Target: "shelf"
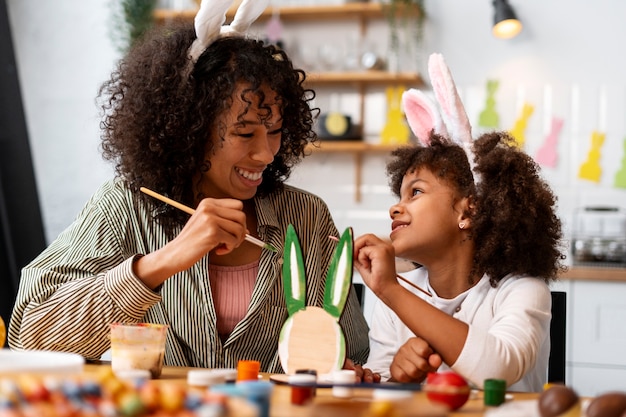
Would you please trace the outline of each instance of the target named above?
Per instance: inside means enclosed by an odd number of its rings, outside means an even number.
[[[309,73],[307,76],[307,83],[320,85],[327,84],[379,84],[383,85],[388,84],[405,84],[413,86],[423,85],[423,81],[420,75],[416,73],[394,72],[375,70],[369,70],[369,71],[337,72]]]
[[[379,19],[386,16],[385,6],[380,3],[347,3],[343,5],[313,6],[300,6],[268,7],[259,17],[258,21],[268,20],[274,12],[278,12],[281,20],[286,21],[324,20],[353,19],[363,20],[372,19]],[[157,9],[154,13],[154,17],[157,22],[162,22],[172,19],[178,19],[193,20],[198,9],[171,10],[173,9]],[[227,21],[231,21],[237,6],[232,6],[227,13]],[[399,13],[403,13],[400,7]]]
[[[354,154],[355,160],[355,201],[361,202],[361,188],[362,164],[363,154],[376,153],[389,153],[400,146],[396,144],[391,145],[387,145],[367,143],[358,140],[350,141],[335,141],[321,140],[314,145],[308,145],[306,149],[312,153],[350,153]]]
[[[321,140],[314,145],[308,145],[307,149],[315,153],[343,153],[347,152],[358,153],[370,153],[381,152],[386,153],[395,149],[400,145],[387,145],[367,143],[359,140],[347,141]]]

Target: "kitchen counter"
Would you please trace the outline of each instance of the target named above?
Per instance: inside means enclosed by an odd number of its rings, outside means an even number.
[[[626,268],[599,267],[583,266],[577,266],[569,266],[568,271],[560,275],[560,279],[565,280],[592,281],[603,281],[622,282],[626,282]]]

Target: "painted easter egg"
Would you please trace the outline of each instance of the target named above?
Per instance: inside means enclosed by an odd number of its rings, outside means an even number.
[[[470,393],[470,388],[467,382],[463,377],[456,373],[451,371],[443,371],[445,372],[429,373],[427,377],[425,389],[427,397],[431,402],[438,403],[446,406],[451,410],[455,410],[463,406],[468,400]]]

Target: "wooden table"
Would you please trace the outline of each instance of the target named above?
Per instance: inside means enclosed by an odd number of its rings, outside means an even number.
[[[309,417],[321,415],[325,417],[344,416],[348,415],[351,417],[366,416],[371,404],[371,396],[373,391],[369,389],[355,390],[353,399],[340,399],[332,396],[332,390],[328,388],[317,389],[317,394],[313,403],[303,406],[291,405],[291,388],[286,385],[276,384],[272,393],[270,412],[270,417]],[[440,417],[444,416],[455,417],[474,417],[483,416],[486,408],[483,404],[482,392],[472,398],[460,409],[454,412],[447,412],[442,408],[432,405],[423,392],[417,392],[410,401],[410,414],[400,413],[399,416],[423,416]],[[163,372],[157,383],[173,383],[187,385],[186,380],[188,370],[196,368],[170,367],[164,367]],[[535,393],[513,393],[513,401],[528,400],[536,399],[539,395]],[[102,366],[110,366],[104,362],[103,364],[86,364],[84,370],[86,374],[92,374],[102,370]],[[269,374],[262,374],[263,379],[269,379]]]

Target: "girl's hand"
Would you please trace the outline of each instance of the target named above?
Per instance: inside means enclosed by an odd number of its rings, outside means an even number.
[[[352,360],[346,359],[344,364],[343,369],[348,369],[355,370],[357,379],[357,382],[372,383],[379,383],[381,379],[380,374],[374,372],[367,368],[364,368],[360,365],[355,365]]]
[[[394,285],[399,285],[396,277],[395,260],[395,254],[394,249],[390,242],[387,242],[372,234],[366,234],[356,239],[354,245],[354,264],[367,286],[380,298],[383,293]]]
[[[422,382],[430,372],[435,372],[441,366],[442,362],[440,355],[436,353],[426,341],[419,337],[413,337],[403,344],[394,357],[390,368],[391,380],[404,383],[413,382]]]

